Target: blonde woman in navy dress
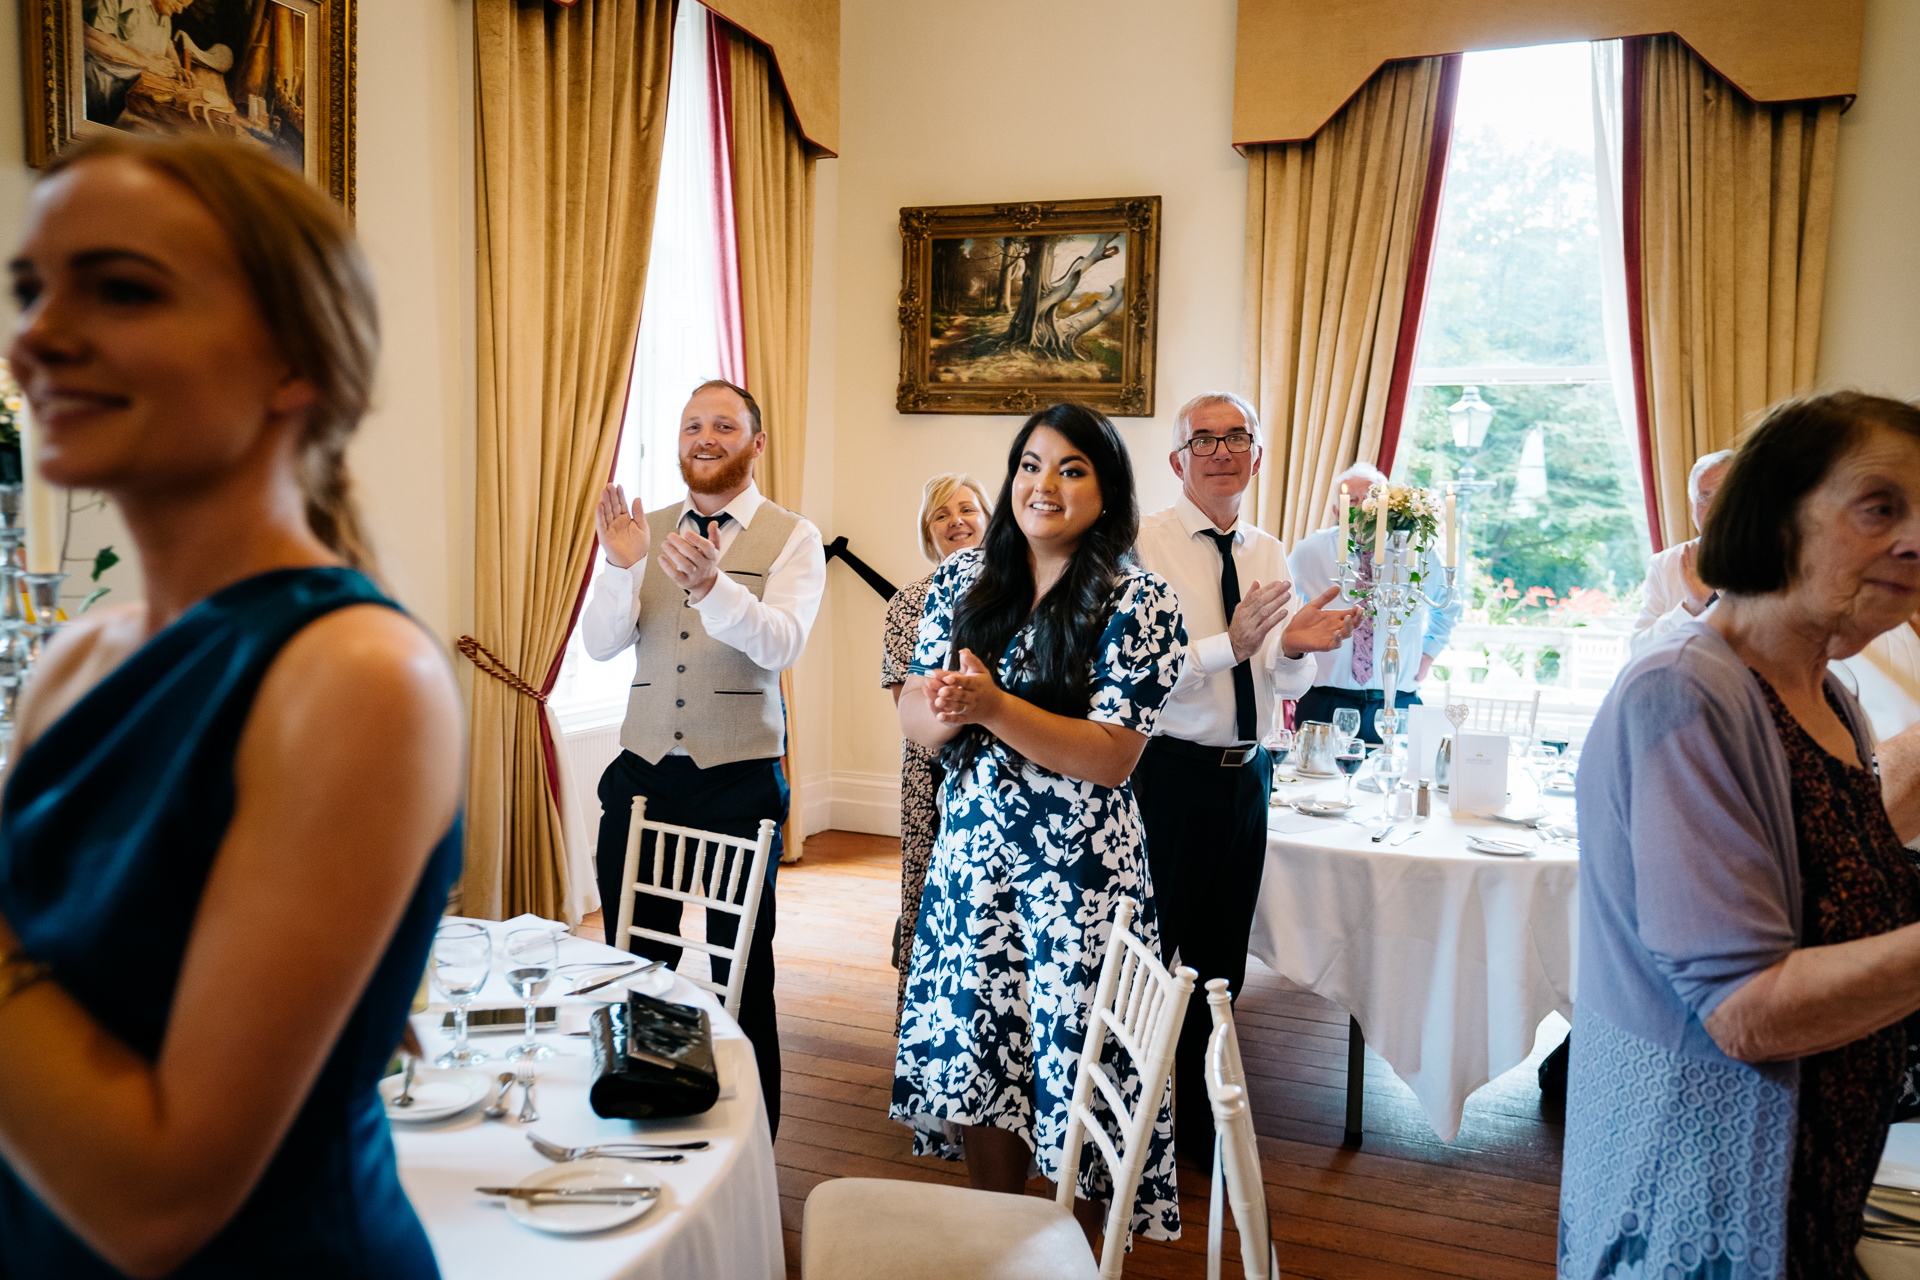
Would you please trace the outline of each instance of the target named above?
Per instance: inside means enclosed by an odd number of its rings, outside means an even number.
[[[916,1129],[916,1153],[963,1157],[975,1189],[1020,1193],[1033,1163],[1048,1178],[1058,1177],[1075,1069],[1119,897],[1140,900],[1142,937],[1158,946],[1140,819],[1128,781],[1179,672],[1186,635],[1169,585],[1131,559],[1139,521],[1131,466],[1123,441],[1105,417],[1082,405],[1062,404],[1033,417],[1016,437],[983,547],[956,552],[936,572],[899,713],[906,736],[942,753],[941,828],[927,876],[911,960],[890,1114]],[[1179,1231],[1169,1097],[1163,1090],[1130,1228],[1164,1240]],[[1104,1161],[1092,1154],[1082,1164],[1076,1214],[1092,1238],[1112,1184]],[[1133,1106],[1141,1085],[1130,1070],[1121,1083]]]
[[[401,1031],[460,857],[457,806],[463,752],[458,695],[438,644],[367,579],[341,457],[371,395],[378,333],[370,277],[337,207],[262,151],[234,141],[118,138],[85,143],[42,179],[10,270],[20,313],[9,355],[37,418],[35,466],[48,481],[110,493],[139,548],[145,603],[92,610],[69,624],[42,658],[23,706],[0,815],[0,1261],[4,1277],[367,1277],[426,1280],[438,1272],[425,1234],[402,1192],[376,1083]]]

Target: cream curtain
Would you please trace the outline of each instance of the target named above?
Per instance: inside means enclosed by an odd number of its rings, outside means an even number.
[[[1754,415],[1772,402],[1809,390],[1814,383],[1841,100],[1833,98],[1780,105],[1756,105],[1714,72],[1679,39],[1662,35],[1635,42],[1628,59],[1643,58],[1640,70],[1640,257],[1638,268],[1644,341],[1645,443],[1661,541],[1669,546],[1694,536],[1685,486],[1688,470],[1699,455],[1731,446]]]
[[[1390,64],[1377,73],[1333,119],[1310,140],[1248,148],[1245,380],[1269,436],[1257,494],[1256,522],[1289,545],[1325,522],[1332,479],[1343,467],[1378,454],[1432,148],[1445,59],[1435,58]]]
[[[814,171],[805,140],[791,115],[784,86],[764,46],[735,32],[731,40],[731,75],[734,195],[746,385],[761,406],[768,444],[759,467],[758,482],[768,499],[790,510],[801,511],[806,426],[813,231]],[[786,858],[795,859],[801,850],[796,698],[790,671],[781,678],[787,713],[787,780],[795,792],[784,836]]]
[[[587,0],[570,7],[476,0],[477,445],[474,639],[497,659],[472,681],[464,911],[492,919],[527,912],[574,921],[592,893],[591,877],[569,868],[562,819],[552,786],[558,743],[541,697],[551,687],[594,552],[593,507],[612,466],[640,313],[666,115],[672,0]]]

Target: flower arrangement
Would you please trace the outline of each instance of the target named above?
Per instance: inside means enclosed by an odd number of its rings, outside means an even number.
[[[1371,549],[1378,516],[1378,503],[1384,499],[1387,503],[1388,533],[1408,532],[1410,548],[1417,552],[1435,546],[1440,536],[1442,501],[1433,491],[1408,485],[1390,483],[1376,486],[1354,508],[1351,537],[1355,546]]]

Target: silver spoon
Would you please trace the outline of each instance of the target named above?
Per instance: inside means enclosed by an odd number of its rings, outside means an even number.
[[[416,1059],[409,1055],[404,1060],[403,1084],[400,1093],[393,1100],[393,1106],[400,1109],[410,1108],[416,1101],[411,1092],[416,1070]]]
[[[515,1078],[515,1072],[501,1072],[498,1079],[499,1091],[495,1101],[482,1112],[483,1116],[490,1120],[502,1120],[507,1113],[507,1093]]]

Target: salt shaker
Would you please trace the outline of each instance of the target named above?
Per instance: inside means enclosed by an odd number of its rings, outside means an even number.
[[[1416,816],[1423,817],[1430,816],[1431,810],[1431,797],[1428,778],[1421,777],[1419,781],[1416,800]]]

